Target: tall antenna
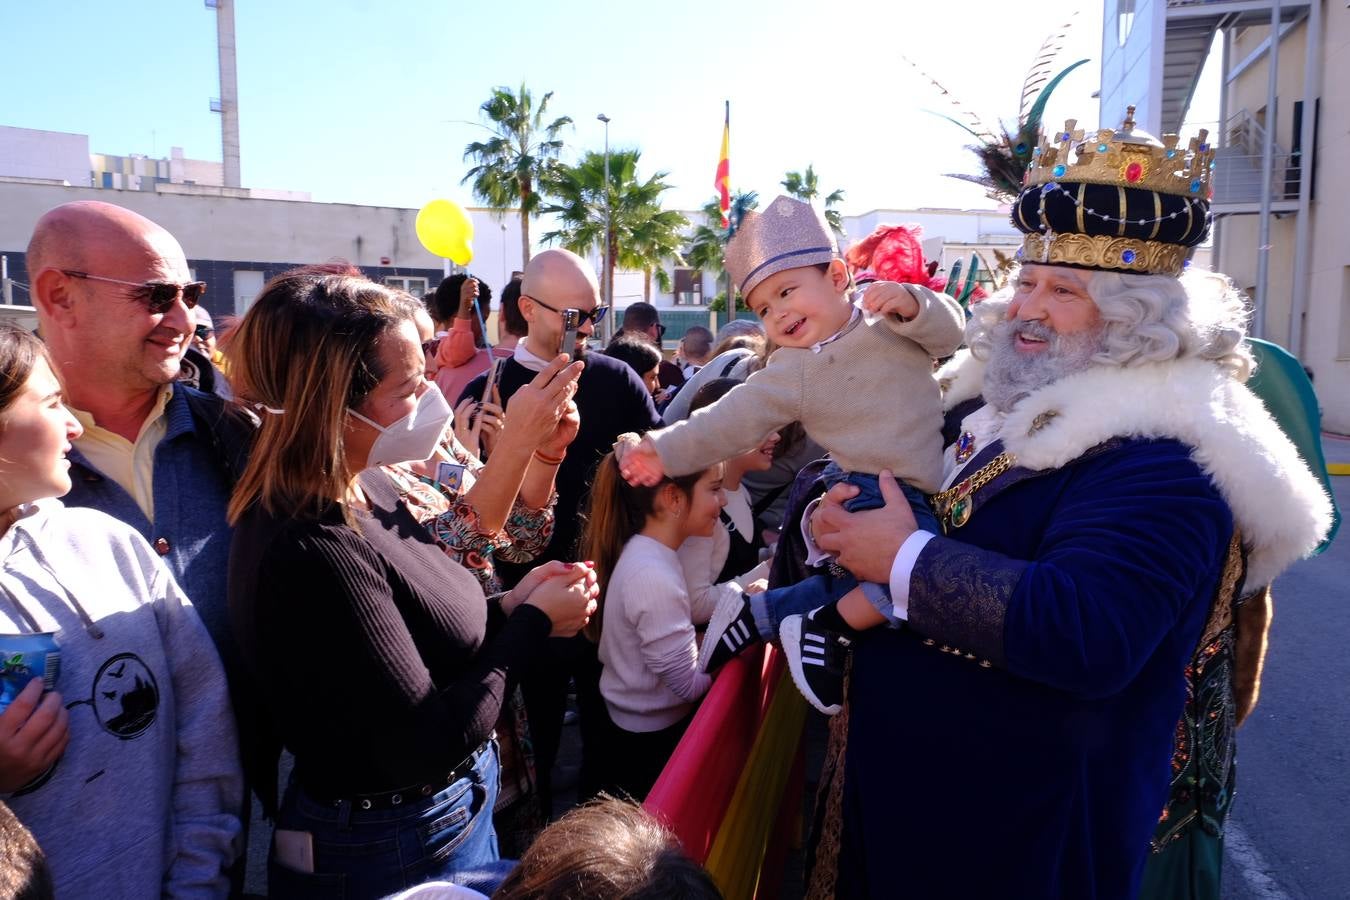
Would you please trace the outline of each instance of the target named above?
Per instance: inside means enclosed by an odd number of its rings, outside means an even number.
[[[205,0],[205,7],[216,10],[219,66],[220,98],[211,104],[212,110],[221,113],[221,132],[224,187],[241,187],[236,50],[234,15],[234,0]]]

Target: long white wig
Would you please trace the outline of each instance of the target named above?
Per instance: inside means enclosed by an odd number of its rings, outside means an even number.
[[[1211,359],[1242,383],[1252,371],[1253,357],[1243,341],[1250,315],[1244,299],[1226,275],[1193,269],[1178,277],[1097,271],[1091,272],[1086,288],[1098,308],[1102,326],[1102,349],[1091,358],[1093,363],[1126,367],[1184,358]],[[1018,279],[1015,271],[1007,287],[991,298],[975,305],[966,331],[967,343],[975,357],[987,360],[992,330],[1004,318]]]

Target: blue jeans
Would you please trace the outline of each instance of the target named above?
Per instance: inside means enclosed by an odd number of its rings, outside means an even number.
[[[361,810],[348,800],[323,803],[308,796],[292,776],[277,816],[276,828],[312,834],[314,873],[301,873],[277,861],[275,843],[269,856],[269,895],[278,898],[379,898],[431,880],[445,880],[490,893],[509,871],[511,865],[500,862],[492,817],[500,780],[498,752],[495,739],[476,753],[469,773],[431,796],[413,799],[392,809]]]
[[[768,590],[748,598],[760,637],[765,640],[776,639],[782,620],[791,615],[804,615],[822,606],[837,602],[860,583],[843,568],[833,567],[838,574],[830,573],[812,576],[792,585]],[[843,504],[849,512],[880,508],[884,505],[877,476],[863,473],[847,473],[832,461],[820,475],[827,489],[841,482],[846,482],[859,488],[859,494]],[[923,492],[901,481],[900,487],[909,504],[919,530],[941,534],[940,526]],[[902,623],[895,615],[888,586],[862,582],[863,593],[869,601],[887,620],[891,628]]]

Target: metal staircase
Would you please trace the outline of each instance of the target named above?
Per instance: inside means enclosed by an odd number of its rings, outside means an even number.
[[[1200,75],[1218,29],[1270,23],[1272,3],[1265,0],[1167,0],[1161,112],[1161,133],[1179,133]],[[1281,0],[1281,22],[1290,22],[1307,14],[1308,0]]]

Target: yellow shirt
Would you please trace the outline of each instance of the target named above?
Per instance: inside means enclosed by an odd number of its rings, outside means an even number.
[[[73,444],[100,473],[116,482],[132,497],[150,521],[154,521],[153,468],[155,450],[168,430],[164,412],[172,394],[172,385],[165,385],[140,430],[134,443],[120,435],[98,426],[89,413],[71,408],[85,430],[82,435]]]

